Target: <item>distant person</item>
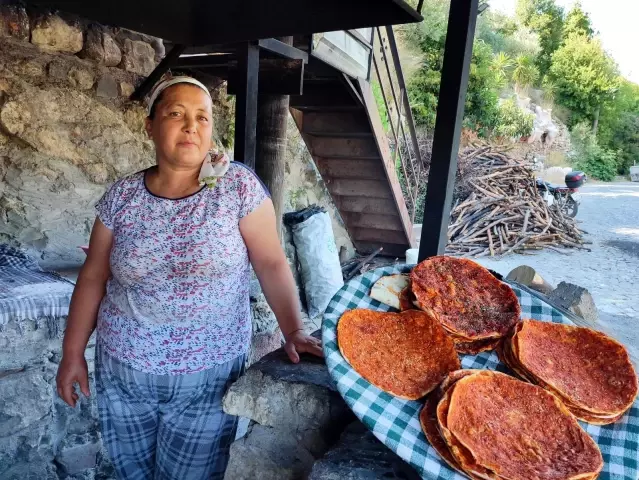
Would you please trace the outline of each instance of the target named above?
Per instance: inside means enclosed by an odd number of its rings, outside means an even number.
[[[87,364],[83,355],[90,336],[97,326],[96,387],[102,437],[120,479],[222,479],[228,460],[229,447],[235,436],[237,417],[224,414],[221,400],[228,386],[242,374],[251,339],[252,327],[249,299],[250,264],[254,269],[286,339],[285,350],[296,364],[302,351],[322,356],[320,341],[303,333],[295,283],[277,234],[275,212],[268,193],[252,170],[233,162],[218,180],[202,186],[199,181],[201,169],[224,171],[227,158],[211,153],[212,121],[212,99],[205,86],[193,78],[181,76],[161,81],[152,92],[145,129],[155,145],[157,165],[117,181],[96,205],[97,217],[91,235],[87,259],[80,273],[72,299],[57,378],[57,389],[61,398],[72,407],[79,398],[73,387],[77,382],[84,395],[89,396]]]

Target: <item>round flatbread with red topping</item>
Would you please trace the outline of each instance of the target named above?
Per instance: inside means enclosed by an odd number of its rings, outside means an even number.
[[[521,311],[516,295],[510,287],[493,276],[487,269],[468,259],[443,256],[436,256],[419,263],[411,272],[411,287],[419,309],[430,309],[437,315],[443,326],[455,339],[457,343],[467,344],[475,341],[502,338],[519,319]]]
[[[345,312],[340,319],[337,326],[337,336],[338,346],[343,356],[360,375],[372,384],[389,393],[404,399],[415,400],[424,396],[434,389],[449,372],[460,368],[460,362],[452,340],[446,333],[435,316],[429,313],[417,310],[410,310],[400,313],[381,312],[364,309],[356,309]]]

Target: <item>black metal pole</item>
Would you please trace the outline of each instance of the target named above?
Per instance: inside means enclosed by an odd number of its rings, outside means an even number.
[[[179,61],[180,56],[186,48],[186,45],[176,44],[172,48],[165,56],[151,73],[133,93],[130,97],[130,100],[139,101],[143,99],[150,91],[155,84],[169,69],[172,66]]]
[[[469,74],[479,0],[452,0],[450,9],[435,126],[433,138],[432,156],[427,189],[419,253],[419,262],[431,256],[443,254],[447,243],[447,232],[457,165],[457,159]]]
[[[236,98],[235,131],[234,160],[242,162],[251,168],[255,168],[258,85],[259,63],[259,47],[253,43],[246,43],[237,49],[238,65],[238,87]]]

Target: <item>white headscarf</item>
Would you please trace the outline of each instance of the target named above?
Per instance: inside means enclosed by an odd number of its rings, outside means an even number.
[[[177,76],[161,82],[155,87],[153,92],[150,97],[147,108],[147,114],[150,115],[153,106],[155,102],[161,93],[167,88],[173,85],[181,83],[186,83],[198,86],[211,98],[210,93],[206,86],[199,81],[194,78],[186,76]]]

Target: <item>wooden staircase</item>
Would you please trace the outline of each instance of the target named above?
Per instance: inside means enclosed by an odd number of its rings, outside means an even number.
[[[412,224],[403,197],[389,145],[373,95],[370,83],[361,79],[352,79],[335,69],[332,76],[310,76],[304,80],[304,95],[290,97],[291,113],[342,218],[357,250],[361,253],[370,253],[382,247],[382,255],[401,256],[413,245],[412,234]],[[312,73],[314,59],[310,59],[307,71]]]

